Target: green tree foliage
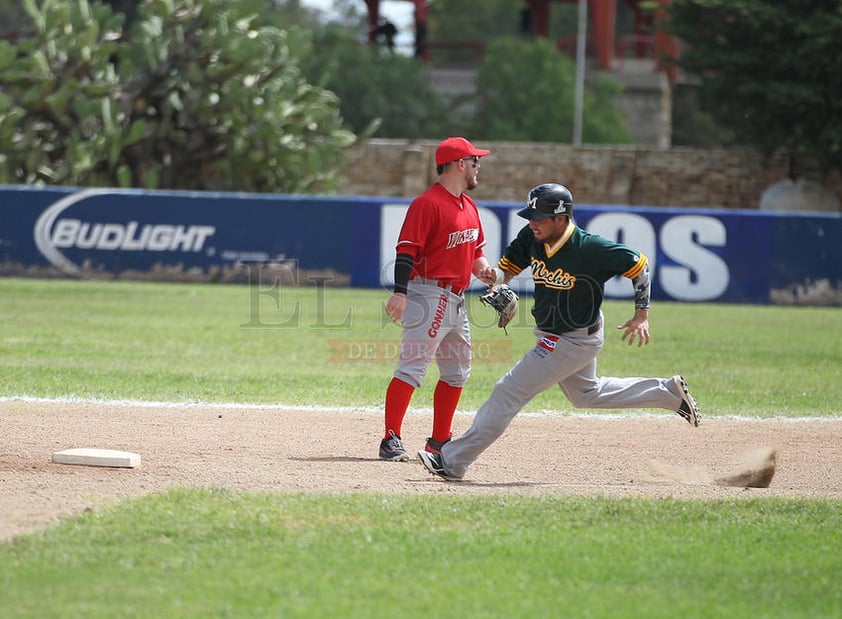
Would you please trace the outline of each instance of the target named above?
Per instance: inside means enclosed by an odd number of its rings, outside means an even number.
[[[108,6],[87,0],[26,0],[24,5],[33,25],[33,35],[13,42],[0,41],[0,182],[291,192],[332,188],[343,150],[355,137],[343,127],[336,95],[308,83],[301,75],[296,54],[310,43],[306,32],[272,26],[266,18],[266,3],[256,0],[148,0],[139,7],[130,34],[122,33],[123,15],[112,14]]]
[[[498,40],[489,46],[477,74],[477,83],[480,99],[477,114],[477,126],[472,135],[487,140],[553,142],[572,142],[575,82],[575,64],[569,57],[558,52],[550,41],[539,39],[527,41],[510,38]],[[620,92],[620,86],[608,80],[596,79],[585,93],[582,132],[584,142],[592,143],[631,143],[631,139],[618,112],[613,106],[613,100]]]
[[[396,53],[381,44],[372,46],[361,42],[352,29],[338,24],[330,24],[315,36],[313,52],[303,66],[307,77],[311,82],[320,84],[339,96],[343,118],[354,133],[389,138],[439,138],[444,130],[447,119],[447,111],[439,96],[431,89],[427,68],[420,60]]]
[[[0,37],[15,39],[28,22],[26,14],[23,9],[19,0],[0,0]]]
[[[449,64],[462,62],[473,64],[476,60],[477,53],[475,49],[458,47],[467,44],[487,45],[498,39],[520,35],[531,39],[530,33],[523,31],[526,3],[509,0],[454,0],[431,3],[429,7],[429,39],[436,44],[444,44],[442,48],[434,47],[431,56],[435,64]],[[577,7],[575,3],[551,2],[549,30],[551,40],[561,39],[577,31]]]
[[[754,146],[767,155],[782,148],[793,158],[794,171],[807,162],[815,162],[825,169],[842,169],[842,57],[839,50],[842,39],[842,4],[837,0],[673,0],[669,7],[668,30],[686,44],[677,65],[683,70],[700,78],[699,96],[701,105],[719,124],[733,132],[735,143]]]

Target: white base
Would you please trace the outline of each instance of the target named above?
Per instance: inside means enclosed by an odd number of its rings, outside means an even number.
[[[107,449],[85,448],[75,448],[52,453],[52,463],[107,467],[133,468],[140,466],[141,458],[139,454],[123,451]]]

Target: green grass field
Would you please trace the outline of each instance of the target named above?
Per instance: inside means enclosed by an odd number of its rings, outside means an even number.
[[[240,402],[303,405],[380,407],[393,367],[401,330],[384,318],[385,291],[305,287],[265,289],[231,286],[0,279],[0,395],[172,401]],[[786,416],[833,416],[842,414],[842,311],[835,308],[795,308],[654,302],[650,317],[653,341],[647,348],[627,347],[613,328],[631,316],[631,302],[613,301],[606,303],[606,344],[599,360],[601,375],[685,376],[705,415]],[[494,326],[493,312],[471,297],[467,300],[478,357],[460,406],[469,412],[479,407],[498,378],[534,344],[526,298],[508,336]],[[573,410],[555,391],[546,392],[529,405],[536,410]],[[438,370],[432,367],[414,405],[428,406]]]
[[[0,617],[533,617],[842,617],[842,501],[758,498],[739,500],[695,501],[566,497],[459,496],[458,491],[433,496],[242,494],[219,488],[192,488],[130,500],[65,520],[58,526],[0,543]],[[400,330],[383,318],[384,291],[303,288],[264,290],[235,286],[0,279],[0,397],[84,398],[379,407],[394,364],[391,350]],[[842,414],[842,310],[663,303],[654,301],[651,315],[653,342],[647,349],[629,348],[610,332],[600,359],[600,374],[659,376],[684,373],[707,418],[724,415],[840,418]],[[493,326],[493,316],[472,297],[468,302],[476,340],[489,354],[476,362],[461,408],[475,411],[499,376],[532,345],[527,300],[508,336]],[[605,308],[608,325],[617,325],[630,315],[631,302],[609,302]],[[556,393],[543,394],[530,408],[573,411]],[[435,368],[413,404],[429,407]]]

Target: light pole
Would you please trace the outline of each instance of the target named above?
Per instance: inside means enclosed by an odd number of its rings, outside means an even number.
[[[576,57],[576,67],[574,101],[574,113],[573,144],[579,146],[582,144],[582,126],[586,51],[587,29],[587,0],[579,0],[578,5],[578,23]]]

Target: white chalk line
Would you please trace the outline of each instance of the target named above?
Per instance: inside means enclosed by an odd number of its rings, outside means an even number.
[[[115,400],[74,397],[47,398],[22,395],[20,396],[0,396],[0,403],[12,403],[16,402],[54,404],[90,404],[121,408],[209,408],[227,410],[293,411],[310,412],[365,413],[377,413],[383,411],[382,407],[359,406],[353,407],[339,406],[269,404],[226,402],[211,402],[194,400],[179,402],[132,400],[121,399]],[[611,413],[556,411],[551,410],[525,410],[520,412],[519,416],[593,419],[609,421],[614,420],[643,419],[660,419],[669,413],[650,413],[639,411],[627,411]],[[703,419],[729,420],[745,422],[808,423],[837,423],[842,421],[842,416],[814,417],[787,417],[783,416],[757,417],[730,415],[713,416],[704,414]],[[411,408],[407,414],[432,415],[432,408]],[[457,416],[472,416],[477,412],[457,410]]]

